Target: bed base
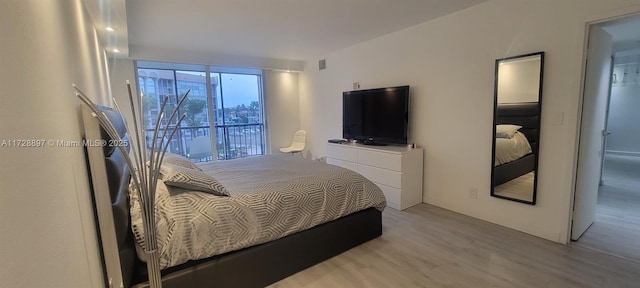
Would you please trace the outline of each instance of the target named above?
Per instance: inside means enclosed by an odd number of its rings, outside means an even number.
[[[377,237],[382,234],[381,225],[381,212],[374,208],[370,208],[292,235],[270,242],[198,261],[192,261],[176,267],[170,268],[163,272],[162,282],[163,288],[194,287],[264,287],[287,277]],[[136,288],[144,288],[149,287],[147,282],[132,286]]]
[[[493,180],[494,187],[502,184],[526,174],[534,170],[535,162],[535,158],[534,154],[528,154],[518,159],[495,167]]]

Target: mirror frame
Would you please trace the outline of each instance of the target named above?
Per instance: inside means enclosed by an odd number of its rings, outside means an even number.
[[[540,138],[542,103],[543,76],[544,74],[544,60],[545,52],[536,52],[532,53],[526,54],[503,58],[496,59],[495,64],[494,91],[493,121],[492,158],[490,196],[532,205],[536,205],[537,193],[538,170]],[[531,201],[495,194],[495,178],[496,136],[496,127],[498,120],[498,97],[499,71],[500,63],[504,61],[511,61],[520,58],[525,58],[532,57],[535,56],[540,56],[540,62],[539,85],[538,89],[537,128],[535,135],[537,139],[535,146],[531,148],[534,155],[534,165],[533,169],[534,175],[532,197],[532,201]]]

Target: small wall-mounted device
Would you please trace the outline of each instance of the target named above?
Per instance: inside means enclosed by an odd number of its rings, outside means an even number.
[[[319,70],[322,70],[326,69],[326,59],[323,59],[319,61]]]
[[[360,88],[360,83],[358,82],[354,82],[353,85],[353,90],[361,89]]]

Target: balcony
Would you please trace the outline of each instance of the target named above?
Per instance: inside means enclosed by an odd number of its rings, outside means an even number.
[[[212,151],[217,151],[217,153],[210,153],[214,156],[217,156],[217,160],[225,160],[265,154],[264,135],[264,124],[236,124],[234,125],[215,125],[216,146],[212,147]],[[182,155],[189,158],[189,150],[192,140],[197,137],[211,137],[210,132],[210,126],[193,126],[189,127],[180,127],[169,144],[168,152]],[[154,129],[145,129],[147,147],[151,147]],[[213,161],[212,157],[198,159],[192,159],[196,161]]]

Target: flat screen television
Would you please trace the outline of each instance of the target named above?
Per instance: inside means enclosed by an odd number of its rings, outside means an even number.
[[[349,91],[343,92],[343,138],[348,139],[354,139],[361,143],[371,145],[400,144],[407,144],[408,132],[408,128],[409,86],[399,86],[395,87]]]

